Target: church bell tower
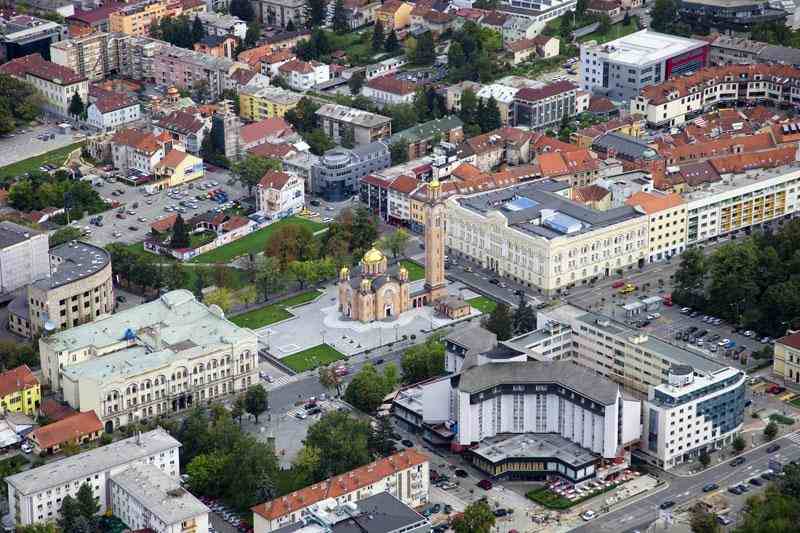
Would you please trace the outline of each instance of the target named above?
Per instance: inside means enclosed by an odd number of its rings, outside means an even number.
[[[445,207],[441,197],[441,184],[436,178],[428,184],[425,211],[425,277],[426,281],[425,288],[429,293],[429,301],[435,301],[447,295],[444,269]]]

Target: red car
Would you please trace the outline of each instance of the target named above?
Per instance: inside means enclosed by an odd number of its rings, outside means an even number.
[[[491,481],[486,479],[482,480],[477,483],[477,486],[485,490],[490,490],[493,486]]]
[[[340,377],[345,376],[347,375],[349,371],[348,371],[347,367],[343,366],[340,366],[335,369],[335,374]]]
[[[625,281],[621,280],[619,280],[612,283],[612,288],[616,289],[619,288],[623,287],[625,285]]]

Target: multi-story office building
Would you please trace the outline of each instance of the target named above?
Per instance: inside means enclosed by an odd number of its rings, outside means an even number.
[[[240,91],[239,95],[240,99],[240,114],[241,118],[252,121],[260,121],[268,118],[279,117],[283,117],[289,110],[294,109],[302,98],[300,94],[277,87],[267,87],[250,89],[246,88]]]
[[[20,14],[8,18],[0,16],[0,61],[6,61],[34,54],[39,54],[46,59],[50,60],[50,48],[51,44],[67,39],[68,33],[66,26],[49,20],[42,19],[29,15]]]
[[[8,293],[49,275],[48,246],[48,237],[46,232],[41,232],[7,221],[1,221],[0,226],[0,293]]]
[[[26,337],[39,335],[50,329],[64,330],[93,320],[102,315],[109,314],[114,310],[115,302],[110,254],[103,248],[82,242],[68,242],[49,250],[50,269],[48,275],[28,285],[27,291],[9,304],[9,330]]]
[[[388,147],[381,142],[377,141],[350,149],[342,148],[334,148],[324,153],[316,164],[312,165],[310,188],[311,192],[323,197],[326,201],[340,201],[346,199],[359,192],[360,180],[370,174],[391,166],[391,157]]]
[[[621,384],[628,390],[644,395],[649,394],[650,388],[658,386],[667,381],[670,368],[674,366],[687,365],[693,368],[695,372],[709,374],[720,370],[724,365],[697,352],[677,346],[629,326],[612,318],[568,304],[540,311],[537,316],[537,323],[540,328],[549,323],[559,323],[567,325],[572,329],[573,348],[571,358],[580,365]]]
[[[800,196],[800,169],[796,164],[788,168],[784,167],[728,176],[725,180],[709,184],[702,189],[684,195],[687,213],[686,244],[692,245],[742,230],[747,230],[773,220],[792,217],[798,208],[798,196]]]
[[[785,25],[788,13],[783,9],[773,9],[767,0],[681,0],[678,4],[679,19],[693,27],[713,28],[741,32],[747,32],[756,24],[776,24]]]
[[[542,130],[556,126],[561,123],[563,117],[572,117],[577,113],[576,106],[577,87],[568,81],[561,81],[546,85],[540,88],[525,87],[516,92],[513,98],[513,124],[517,126],[526,127],[532,130]]]
[[[686,242],[686,219],[687,209],[685,200],[679,195],[674,193],[666,194],[659,192],[636,192],[625,201],[628,205],[637,207],[644,211],[648,218],[648,262],[654,262],[668,259],[683,252]]]
[[[792,333],[775,341],[774,348],[773,373],[778,377],[791,384],[796,384],[800,383],[800,333]]]
[[[179,477],[179,449],[181,444],[161,428],[122,440],[4,478],[8,489],[8,502],[12,523],[25,526],[35,523],[52,522],[58,519],[62,500],[68,495],[75,497],[81,485],[85,483],[89,484],[102,513],[111,508],[112,499],[110,486],[114,476],[135,465],[152,465],[174,479]]]
[[[427,503],[429,491],[429,460],[426,455],[413,448],[405,450],[355,469],[258,505],[252,508],[254,533],[267,533],[306,519],[316,510],[330,508],[342,505],[348,502],[355,503],[375,495],[386,492],[408,506],[417,507]]]
[[[467,257],[499,275],[513,279],[548,295],[599,278],[608,277],[618,271],[645,264],[647,255],[648,221],[641,211],[628,206],[599,211],[570,200],[570,185],[563,182],[545,180],[447,200],[447,217],[448,221],[447,244],[451,254]]]
[[[741,64],[774,63],[789,65],[800,64],[800,50],[791,47],[772,45],[762,42],[751,40],[745,37],[725,35],[714,35],[710,41],[710,64],[716,66],[721,66]]]
[[[107,432],[135,421],[190,408],[228,395],[241,393],[258,380],[257,336],[249,330],[237,327],[226,319],[220,309],[215,306],[208,307],[197,301],[188,290],[175,290],[165,294],[156,300],[40,339],[40,355],[44,379],[54,391],[59,391],[71,406],[82,411],[94,410],[105,424]]]
[[[179,480],[153,465],[135,464],[114,475],[110,479],[108,490],[114,514],[134,531],[150,531],[168,533],[209,533],[209,510],[205,505],[182,486]]]
[[[652,387],[642,409],[643,428],[642,432],[641,451],[647,461],[666,470],[695,458],[704,450],[710,452],[730,444],[742,428],[745,405],[746,374],[739,369],[728,367],[709,373],[696,373],[692,367],[687,365],[675,365],[670,368],[666,383]]]
[[[344,139],[349,138],[353,146],[367,144],[391,136],[391,118],[350,107],[336,104],[324,104],[316,112],[317,121],[322,130],[337,143],[342,143]]]
[[[707,42],[654,32],[648,28],[604,44],[597,44],[591,41],[580,46],[580,88],[596,94],[605,94],[614,99],[630,100],[638,96],[641,90],[647,86],[657,84],[667,79],[699,70],[707,65],[709,48]]]
[[[92,81],[102,80],[110,75],[119,71],[120,51],[120,42],[130,38],[127,34],[99,32],[82,37],[66,40],[51,44],[50,49],[50,55],[52,62],[68,68]]]
[[[4,412],[20,412],[33,417],[37,412],[41,403],[41,389],[39,381],[26,364],[0,373],[0,408]]]
[[[73,96],[77,93],[83,102],[88,102],[88,82],[87,78],[69,69],[46,60],[38,53],[14,59],[0,66],[0,72],[14,77],[31,85],[42,98],[44,103],[43,107],[50,112],[65,117],[69,116],[69,106]]]
[[[550,20],[554,19],[570,11],[574,11],[576,6],[577,0],[551,0],[547,2],[539,2],[532,0],[504,0],[502,3],[516,9],[512,10],[518,17],[531,19],[539,22],[543,24]]]

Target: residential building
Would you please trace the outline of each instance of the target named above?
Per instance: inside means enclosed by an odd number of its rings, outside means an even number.
[[[238,38],[242,41],[245,39],[247,30],[247,23],[235,16],[212,11],[204,13],[197,14],[207,35],[214,35],[219,36],[232,35]]]
[[[310,90],[319,84],[330,80],[330,69],[329,65],[315,61],[307,62],[295,59],[287,62],[278,67],[278,72],[286,81],[291,88],[297,91],[304,92]]]
[[[782,25],[786,24],[787,12],[783,9],[773,9],[767,0],[742,0],[734,2],[715,0],[681,0],[678,4],[678,13],[680,20],[696,25],[740,32],[748,31],[756,24],[777,24]]]
[[[229,107],[225,106],[212,114],[212,126],[211,130],[214,145],[231,161],[235,161],[242,155],[243,151],[241,146],[242,138],[241,133],[242,125],[240,120]]]
[[[530,132],[521,129],[509,127],[500,128],[465,140],[459,147],[462,152],[464,161],[473,165],[483,172],[487,172],[504,163],[511,165],[522,165],[530,162],[535,155],[531,145],[532,136]]]
[[[133,80],[140,80],[149,81],[155,78],[154,64],[156,56],[162,49],[170,47],[167,43],[145,37],[128,36],[128,38],[119,40],[119,52],[120,56],[119,65],[119,74],[123,77],[129,78]]]
[[[228,321],[216,306],[204,306],[187,290],[173,290],[152,301],[40,339],[39,344],[44,378],[53,391],[59,391],[70,406],[81,411],[94,410],[104,422],[107,432],[139,420],[143,420],[209,403],[225,396],[241,393],[258,380],[257,357],[257,337],[249,330],[238,327]]]
[[[193,154],[199,154],[205,136],[210,132],[211,126],[211,120],[204,117],[198,112],[193,112],[181,110],[176,110],[157,120],[154,124],[154,132],[157,134],[164,132],[168,133],[174,142],[172,144],[181,146],[186,152]]]
[[[519,90],[518,88],[499,84],[489,84],[482,87],[477,91],[476,96],[486,104],[491,97],[496,101],[500,114],[501,121],[503,125],[509,125],[513,111],[515,96]]]
[[[647,218],[630,206],[601,211],[596,211],[570,200],[570,184],[549,180],[537,182],[447,200],[448,222],[447,244],[451,254],[470,259],[500,276],[509,278],[548,295],[600,278],[611,276],[617,271],[644,264],[647,252]]]
[[[138,36],[148,36],[150,28],[153,22],[159,21],[168,14],[168,6],[166,0],[145,0],[137,3],[128,4],[124,7],[109,14],[109,30],[112,32],[118,32]]]
[[[740,173],[727,175],[725,180],[705,186],[701,189],[684,195],[687,213],[686,244],[692,245],[751,228],[773,220],[791,218],[798,209],[798,196],[800,192],[800,170],[793,166],[789,168],[778,168],[750,174]]]
[[[391,136],[391,118],[346,106],[335,104],[324,104],[316,112],[318,126],[331,138],[338,144],[343,144],[345,139],[349,139],[352,145],[363,145]]]
[[[258,121],[275,117],[282,117],[290,110],[295,108],[301,99],[302,95],[283,89],[276,87],[264,87],[266,88],[248,89],[240,92],[240,117],[247,120]]]
[[[542,177],[568,182],[573,188],[589,186],[597,180],[600,176],[601,163],[593,153],[587,149],[580,149],[568,152],[551,152],[539,155],[535,164],[539,168],[539,172]]]
[[[431,531],[431,525],[428,519],[390,494],[383,492],[352,503],[346,503],[330,508],[320,508],[310,509],[306,517],[302,520],[279,529],[280,533],[350,533],[353,525],[358,524],[359,533],[427,533]]]
[[[377,141],[369,144],[358,146],[352,149],[340,148],[335,148],[324,153],[316,163],[312,165],[309,186],[310,192],[323,198],[327,201],[339,201],[347,199],[358,192],[360,180],[367,175],[391,166],[391,159],[388,147],[381,142]]]
[[[278,171],[268,171],[261,179],[256,187],[256,206],[258,211],[272,220],[284,218],[300,212],[305,206],[304,190],[305,186],[303,179],[297,176]]]
[[[67,39],[67,27],[56,22],[25,14],[8,16],[0,16],[0,61],[4,62],[34,54],[38,54],[46,60],[50,60],[50,45]]]
[[[509,7],[514,13],[534,19],[544,23],[556,18],[564,14],[575,10],[576,0],[553,0],[547,3],[540,3],[533,0],[505,0],[501,3]]]
[[[169,45],[161,47],[154,55],[152,63],[152,77],[156,83],[166,87],[172,86],[185,89],[191,89],[198,83],[207,83],[209,92],[209,99],[214,100],[219,99],[222,92],[235,87],[234,73],[240,69],[248,69],[247,65],[227,58],[215,57],[199,52]]]
[[[91,81],[100,81],[119,71],[120,41],[128,38],[125,34],[115,34],[103,32],[98,32],[81,37],[55,42],[50,45],[50,57],[52,62],[70,69],[78,74],[86,77]]]
[[[6,371],[0,374],[0,407],[3,412],[19,412],[31,416],[36,415],[42,400],[40,383],[27,365],[23,365]]]
[[[418,85],[409,81],[400,79],[392,75],[387,75],[370,79],[362,89],[362,95],[376,103],[378,106],[389,105],[394,105],[404,103],[412,103]]]
[[[191,182],[204,177],[204,169],[203,160],[199,157],[182,151],[177,149],[171,149],[164,156],[154,167],[155,179],[154,185],[160,189],[177,187]]]
[[[209,509],[186,489],[176,477],[164,472],[161,468],[148,464],[135,464],[110,477],[108,488],[110,503],[115,515],[134,531],[154,531],[168,533],[209,533]]]
[[[786,383],[794,385],[800,383],[800,333],[790,333],[775,341],[772,371],[774,375]]]
[[[283,171],[294,174],[302,178],[306,184],[306,190],[310,192],[312,185],[312,175],[315,171],[314,168],[320,165],[321,158],[307,151],[301,151],[290,146],[281,148],[275,152],[288,152],[282,159],[281,157]],[[260,151],[265,147],[270,145],[264,144],[256,150]]]
[[[74,94],[78,94],[83,102],[88,102],[88,82],[87,78],[69,69],[46,60],[37,53],[14,59],[0,66],[0,73],[6,74],[25,82],[29,83],[42,98],[44,103],[43,108],[52,113],[65,117],[69,116],[69,106]]]
[[[571,117],[577,114],[576,105],[577,87],[568,81],[560,81],[538,88],[524,87],[515,93],[513,105],[513,114],[512,125],[525,127],[538,131],[557,126],[564,117]]]
[[[666,470],[695,459],[703,452],[709,453],[731,444],[733,440],[742,430],[745,406],[746,373],[730,366],[710,373],[698,373],[689,365],[674,365],[669,370],[666,382],[651,388],[642,409],[642,431],[641,454],[649,463]]]
[[[795,65],[800,64],[800,50],[790,47],[774,45],[749,39],[745,37],[724,35],[717,34],[710,37],[710,64],[714,66],[722,66],[739,64],[777,63],[787,65]]]
[[[69,26],[73,26],[81,28],[92,33],[97,32],[109,32],[109,15],[125,7],[125,3],[112,1],[105,3],[101,6],[88,9],[76,8],[73,15],[66,17],[65,21]]]
[[[545,26],[545,22],[526,16],[509,16],[502,24],[501,34],[504,46],[516,41],[532,39],[541,33]]]
[[[686,242],[686,225],[687,206],[686,201],[678,194],[673,193],[668,194],[655,191],[653,192],[636,192],[627,199],[626,204],[640,208],[647,214],[649,223],[648,232],[648,262],[668,260],[684,251]]]
[[[449,115],[439,119],[435,119],[411,127],[396,133],[384,142],[388,146],[398,143],[407,144],[407,160],[412,161],[418,159],[430,153],[437,141],[455,144],[463,141],[463,122],[457,115]]]
[[[34,281],[49,276],[48,245],[47,232],[42,232],[8,221],[0,221],[0,294],[9,293]]]
[[[678,125],[695,116],[713,107],[728,104],[766,102],[776,105],[790,106],[800,103],[800,69],[782,65],[754,64],[756,65],[734,65],[704,68],[689,75],[655,84],[642,90],[639,96],[631,101],[631,111],[645,116],[648,124],[659,127]]]
[[[51,455],[60,452],[65,446],[87,444],[100,438],[103,432],[103,424],[93,410],[82,413],[77,413],[73,415],[38,428],[31,432],[27,438],[33,445],[34,453]]]
[[[604,44],[597,44],[591,41],[580,46],[580,88],[596,94],[604,94],[610,98],[627,101],[636,98],[646,86],[658,84],[665,80],[697,71],[707,65],[709,49],[708,42],[654,32],[647,28]]]
[[[563,304],[550,309],[540,311],[537,315],[537,324],[541,327],[550,322],[556,322],[569,326],[573,332],[572,360],[594,372],[619,383],[627,390],[637,394],[647,396],[652,388],[667,382],[670,369],[676,366],[690,366],[697,374],[711,374],[725,368],[724,364],[690,349],[669,343],[651,334],[630,326],[619,320],[569,304]],[[640,302],[641,313],[647,307]]]
[[[113,165],[127,176],[133,171],[144,175],[148,175],[153,173],[157,164],[171,148],[172,142],[168,134],[164,132],[156,136],[151,133],[135,129],[123,129],[116,132],[111,141],[111,148]]]
[[[241,151],[251,151],[258,146],[271,145],[271,146],[282,145],[292,147],[291,143],[299,143],[302,139],[294,130],[291,125],[282,118],[278,117],[268,118],[242,126],[239,132],[240,138],[240,147]],[[276,159],[283,159],[279,155]]]
[[[102,513],[112,508],[108,490],[109,480],[116,474],[136,464],[150,464],[159,468],[175,479],[179,477],[179,448],[181,444],[164,430],[160,428],[72,456],[4,478],[8,488],[8,503],[13,523],[23,526],[58,520],[62,498],[68,495],[75,497],[81,485],[88,481]]]
[[[375,20],[381,22],[386,32],[393,30],[400,30],[408,27],[411,23],[411,13],[414,6],[410,3],[399,0],[388,0],[375,10]]]
[[[532,38],[525,38],[508,42],[505,44],[505,48],[512,54],[512,64],[517,65],[527,60],[532,56],[535,56],[544,59],[548,59],[559,55],[560,40],[554,37],[543,35],[538,35]]]
[[[111,257],[105,249],[85,242],[76,241],[62,244],[49,250],[49,269],[39,278],[28,284],[26,291],[9,304],[9,330],[24,337],[34,337],[55,330],[64,330],[95,319],[100,316],[112,313],[115,307],[115,296],[113,287]]]
[[[428,503],[429,481],[429,457],[416,449],[410,448],[347,472],[258,505],[252,508],[254,533],[268,533],[303,520],[305,516],[317,509],[325,509],[349,503],[356,503],[372,496],[387,493],[408,506],[417,507]]]
[[[445,108],[451,112],[458,112],[461,108],[461,98],[464,91],[468,90],[475,94],[481,89],[482,85],[473,81],[466,80],[455,84],[449,84],[441,88],[440,91],[445,100]]]
[[[620,0],[592,0],[587,4],[586,13],[598,16],[607,16],[611,21],[622,15],[623,7]]]
[[[193,45],[194,50],[201,53],[215,57],[222,58],[233,59],[235,50],[240,42],[238,38],[232,35],[208,35]],[[242,71],[242,69],[236,72]]]
[[[255,8],[257,18],[265,25],[283,28],[285,28],[291,20],[296,28],[303,27],[306,16],[305,12],[306,6],[305,0],[256,0],[253,7]],[[287,37],[279,35],[275,37],[282,37],[282,41],[277,42],[287,41]],[[292,47],[297,43],[293,41],[287,48]],[[305,35],[309,35],[306,31]]]
[[[278,75],[280,67],[285,64],[296,59],[295,53],[291,50],[286,49],[270,53],[262,57],[258,63],[260,71],[262,74],[271,78]]]
[[[141,116],[140,103],[136,100],[125,95],[116,93],[108,93],[100,96],[88,105],[86,123],[103,132],[112,132],[131,123],[139,120]]]

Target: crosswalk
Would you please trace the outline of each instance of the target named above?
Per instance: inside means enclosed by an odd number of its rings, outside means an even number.
[[[800,446],[800,432],[793,432],[793,433],[786,435],[785,438],[786,438],[790,441],[796,445]]]
[[[278,378],[274,379],[271,383],[264,380],[264,385],[267,390],[274,389],[299,380],[299,375],[285,375]]]
[[[303,405],[292,408],[285,414],[290,417],[294,417],[300,412],[306,413],[306,408]],[[330,410],[333,406],[330,400],[322,400],[317,402],[317,405],[321,408],[323,412]]]

